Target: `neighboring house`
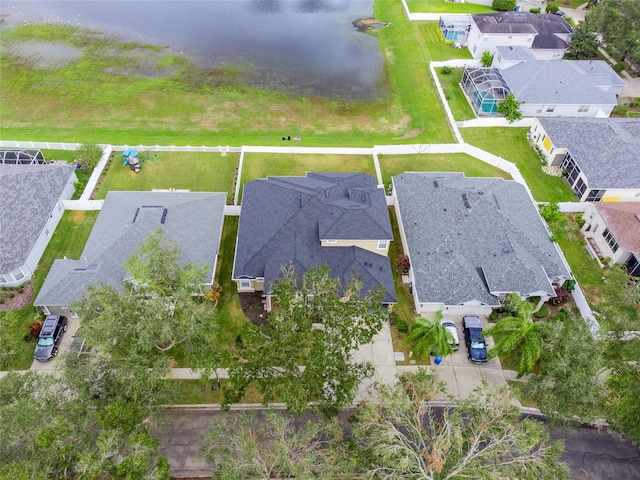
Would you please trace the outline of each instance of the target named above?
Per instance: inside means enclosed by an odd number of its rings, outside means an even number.
[[[485,51],[495,54],[498,47],[503,46],[524,47],[529,49],[538,60],[557,60],[563,57],[567,49],[572,36],[573,30],[566,20],[560,16],[552,14],[535,14],[528,12],[508,11],[473,15],[467,42],[467,46],[473,57],[477,59],[481,58]]]
[[[640,276],[640,202],[600,203],[589,203],[582,217],[586,222],[582,228],[592,254],[611,259],[615,263],[625,265],[629,274],[635,276]]]
[[[104,284],[123,290],[123,282],[131,278],[124,268],[126,262],[137,247],[147,242],[149,235],[161,229],[164,236],[174,241],[182,252],[181,262],[185,264],[193,262],[199,267],[208,266],[206,286],[213,283],[223,224],[226,193],[182,192],[113,192],[108,193],[79,261],[64,258],[55,260],[33,305],[43,308],[45,314],[69,314],[69,305],[83,296],[90,285]]]
[[[51,237],[64,211],[63,201],[72,198],[74,191],[74,183],[77,179],[72,165],[50,165],[31,160],[27,157],[16,156],[5,152],[1,152],[3,162],[0,167],[0,286],[18,286],[30,280]]]
[[[608,117],[618,103],[617,96],[625,86],[624,82],[606,62],[598,60],[536,60],[528,50],[521,47],[498,47],[492,68],[467,67],[464,72],[461,86],[477,115],[488,115],[497,114],[497,106],[510,92],[521,103],[520,110],[524,117]]]
[[[411,289],[416,312],[424,314],[442,310],[450,314],[462,315],[466,314],[487,315],[493,308],[497,308],[509,293],[516,292],[525,298],[536,296],[544,300],[555,296],[554,286],[561,286],[571,275],[556,244],[552,242],[548,231],[525,187],[519,183],[498,178],[467,178],[461,173],[436,173],[406,172],[392,178],[398,220],[404,251],[409,256]]]
[[[300,276],[313,266],[328,265],[332,276],[340,279],[343,286],[355,275],[363,280],[363,294],[370,289],[384,288],[383,303],[388,304],[397,302],[388,253],[393,236],[384,191],[377,187],[374,177],[363,173],[309,173],[303,177],[269,177],[252,181],[244,185],[241,212],[232,278],[237,284],[239,293],[261,291],[266,298],[266,310],[272,309],[270,296],[272,283],[282,276],[282,268],[292,265]]]
[[[640,202],[640,119],[620,118],[606,119],[536,119],[529,132],[530,138],[545,156],[549,165],[560,167],[571,188],[581,201]]]

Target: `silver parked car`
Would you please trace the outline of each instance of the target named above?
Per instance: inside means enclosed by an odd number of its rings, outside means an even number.
[[[444,327],[446,331],[450,333],[453,338],[453,350],[456,351],[459,349],[459,340],[457,331],[455,323],[452,319],[444,318],[439,323]]]

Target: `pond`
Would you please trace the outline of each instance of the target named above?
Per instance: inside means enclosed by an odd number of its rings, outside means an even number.
[[[6,25],[47,22],[55,22],[91,28],[132,41],[169,47],[174,52],[188,57],[198,66],[204,68],[232,68],[238,71],[243,83],[260,88],[285,92],[293,95],[312,96],[358,100],[376,99],[387,93],[383,60],[376,37],[360,31],[352,25],[355,20],[373,16],[373,0],[293,0],[153,1],[2,1]]]

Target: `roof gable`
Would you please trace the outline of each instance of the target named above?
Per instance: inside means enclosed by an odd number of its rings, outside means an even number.
[[[74,175],[74,167],[70,165],[49,165],[36,164],[32,165],[0,165],[0,224],[0,273],[7,273],[24,264],[51,215],[54,208]]]

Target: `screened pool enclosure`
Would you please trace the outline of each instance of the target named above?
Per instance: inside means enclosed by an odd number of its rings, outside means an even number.
[[[497,114],[497,108],[499,103],[505,100],[506,96],[512,92],[498,69],[492,68],[468,68],[464,71],[461,85],[477,115],[493,115]]]
[[[457,42],[462,44],[466,43],[468,33],[472,24],[472,19],[471,15],[463,15],[440,15],[439,28],[445,40],[446,41]]]

